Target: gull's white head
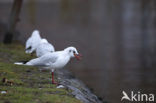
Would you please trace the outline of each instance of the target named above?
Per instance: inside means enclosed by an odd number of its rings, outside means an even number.
[[[81,55],[80,55],[75,47],[69,47],[63,50],[66,52],[67,52],[70,57],[74,57],[78,60],[82,59],[81,58]]]

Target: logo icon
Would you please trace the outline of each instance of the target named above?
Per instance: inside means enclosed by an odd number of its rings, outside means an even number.
[[[126,92],[124,91],[122,91],[123,97],[122,96],[121,101],[124,99],[131,101]]]

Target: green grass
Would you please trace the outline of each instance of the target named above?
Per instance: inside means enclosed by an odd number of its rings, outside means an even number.
[[[0,103],[81,103],[80,101],[74,98],[68,90],[64,89],[57,89],[56,86],[51,84],[50,74],[47,70],[47,72],[42,72],[37,68],[36,67],[24,66],[14,65],[13,63],[17,61],[24,60],[28,60],[35,57],[30,56],[29,54],[25,54],[23,45],[17,44],[8,45],[0,44],[0,92],[2,91],[7,91],[7,93],[6,94],[2,94],[0,93]],[[12,85],[7,82],[6,83],[2,82],[2,79],[5,78],[13,83]]]

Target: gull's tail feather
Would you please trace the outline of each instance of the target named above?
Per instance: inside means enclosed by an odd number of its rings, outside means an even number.
[[[25,65],[21,62],[16,62],[13,64],[20,65]]]
[[[27,65],[25,64],[29,61],[19,61],[21,62],[16,62],[13,64],[20,65]]]

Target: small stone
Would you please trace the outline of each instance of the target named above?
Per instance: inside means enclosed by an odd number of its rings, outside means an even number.
[[[1,94],[6,94],[8,92],[5,91],[1,91]]]
[[[60,85],[55,88],[66,88],[62,85]]]

